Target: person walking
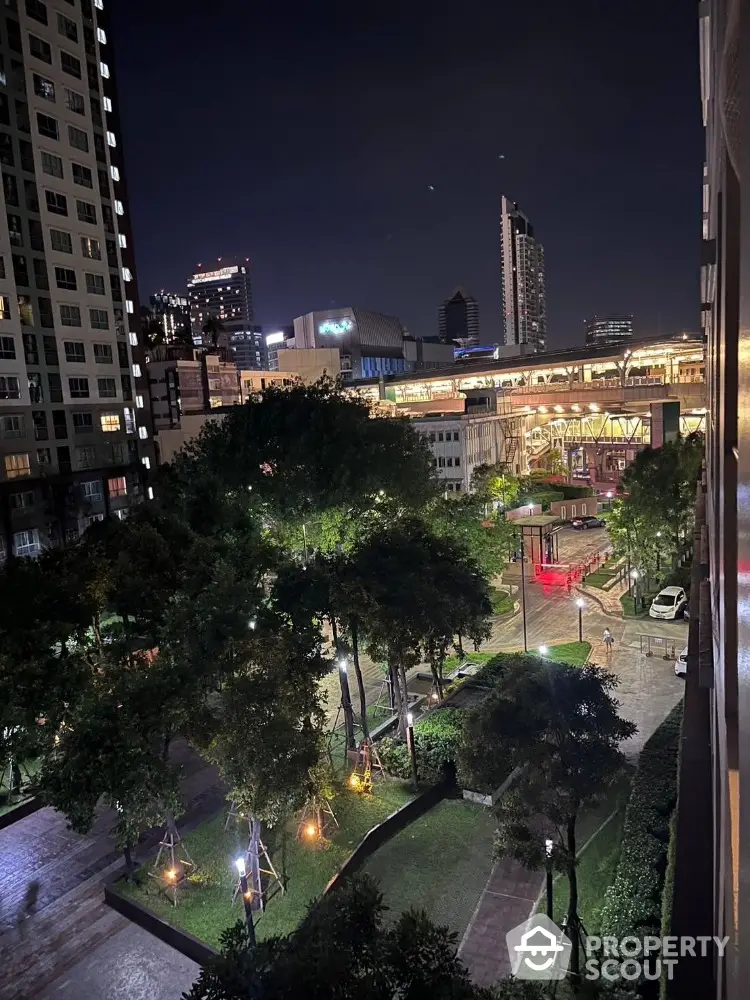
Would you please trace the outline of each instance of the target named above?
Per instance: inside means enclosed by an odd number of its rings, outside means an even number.
[[[16,919],[18,929],[21,937],[24,938],[26,930],[26,921],[36,910],[40,888],[40,883],[37,881],[33,881],[27,886],[22,904],[18,911]]]
[[[611,632],[608,628],[605,628],[603,636],[603,641],[605,645],[607,654],[608,656],[612,653],[612,649],[614,644],[614,638]]]

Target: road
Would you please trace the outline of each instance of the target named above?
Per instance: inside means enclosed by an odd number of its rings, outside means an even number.
[[[114,817],[103,812],[89,836],[81,837],[67,830],[63,817],[45,808],[0,832],[0,1000],[178,1000],[196,976],[198,967],[103,905],[102,884],[121,865],[109,836]],[[583,620],[584,638],[593,643],[592,659],[609,667],[620,679],[618,693],[622,715],[636,722],[640,731],[625,749],[632,758],[682,694],[683,682],[674,676],[672,662],[640,656],[638,632],[674,636],[680,647],[686,643],[687,624],[625,620],[609,617],[592,601],[588,600]],[[574,594],[529,583],[526,594],[527,639],[530,648],[578,639],[578,614]],[[176,748],[183,779],[183,796],[195,815],[215,813],[223,799],[215,773],[183,747]],[[576,532],[562,531],[560,561],[575,563],[606,542],[604,531]],[[497,625],[485,651],[521,649],[523,642],[523,619],[521,615]],[[24,936],[15,928],[15,915],[26,886],[34,877],[42,882],[39,910],[27,923]],[[363,666],[369,700],[376,698],[382,682],[382,669],[364,657]],[[608,659],[600,637],[608,626],[615,636],[615,650]],[[331,715],[339,699],[336,676],[329,678]]]

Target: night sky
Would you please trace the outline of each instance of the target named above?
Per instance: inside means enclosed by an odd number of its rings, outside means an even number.
[[[479,300],[482,341],[500,341],[499,210],[501,193],[519,202],[546,248],[549,347],[581,343],[583,317],[598,311],[634,312],[637,333],[646,336],[699,328],[698,278],[703,137],[700,122],[696,2],[657,0],[654,4],[490,0],[428,5],[422,1],[332,4],[317,0],[297,4],[215,0],[208,4],[174,0],[128,0],[118,3],[116,45],[126,158],[142,300],[158,287],[180,292],[195,264],[236,253],[251,257],[256,318],[268,331],[309,310],[352,305],[398,315],[417,336],[437,333],[437,306],[460,283]]]

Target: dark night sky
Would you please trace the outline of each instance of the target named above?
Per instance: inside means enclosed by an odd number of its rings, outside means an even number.
[[[437,333],[436,305],[460,282],[479,300],[483,342],[500,340],[499,205],[502,192],[520,203],[545,246],[548,290],[548,343],[552,348],[581,341],[583,316],[598,311],[633,311],[639,335],[697,328],[702,150],[698,88],[697,3],[663,0],[642,6],[597,0],[483,1],[427,5],[422,1],[334,4],[313,0],[300,4],[214,0],[210,5],[177,0],[129,0],[118,5],[117,56],[141,297],[160,287],[181,291],[196,262],[234,253],[251,256],[257,320],[269,330],[310,309],[350,304],[398,315],[418,336]]]

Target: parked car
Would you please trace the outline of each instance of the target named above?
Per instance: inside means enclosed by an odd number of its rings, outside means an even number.
[[[687,670],[687,663],[688,647],[686,646],[679,654],[674,666],[675,675],[679,677],[685,677]]]
[[[572,527],[577,530],[585,530],[591,528],[606,527],[606,522],[601,518],[593,516],[583,516],[572,519],[571,524]]]
[[[656,619],[674,620],[681,617],[687,604],[687,596],[683,587],[671,586],[663,589],[653,600],[649,610],[649,616]]]

